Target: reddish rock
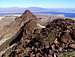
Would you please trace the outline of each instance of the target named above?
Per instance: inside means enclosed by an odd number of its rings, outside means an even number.
[[[69,47],[73,48],[74,50],[75,48],[75,44],[70,44]]]

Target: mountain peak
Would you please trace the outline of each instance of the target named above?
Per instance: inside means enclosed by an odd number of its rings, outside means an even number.
[[[26,15],[31,14],[33,14],[29,11],[31,10],[27,10],[22,14],[24,15],[28,14]]]

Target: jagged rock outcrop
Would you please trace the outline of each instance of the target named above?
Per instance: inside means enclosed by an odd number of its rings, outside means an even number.
[[[16,17],[16,22],[20,24],[17,25],[21,25],[21,26],[25,24],[25,28],[27,32],[28,30],[30,34],[31,33],[35,30],[33,29],[36,29],[36,25],[37,21],[35,20],[37,20],[36,16],[32,14],[29,10],[27,10],[21,15],[23,16],[21,16],[17,18]]]

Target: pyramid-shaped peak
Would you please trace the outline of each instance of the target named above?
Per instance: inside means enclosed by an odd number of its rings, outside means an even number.
[[[23,15],[28,14],[32,14],[30,10],[26,10],[23,14]]]
[[[30,10],[26,10],[25,13],[31,13]]]

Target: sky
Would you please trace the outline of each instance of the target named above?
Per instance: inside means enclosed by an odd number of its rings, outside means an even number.
[[[75,8],[75,0],[0,0],[0,7],[36,7],[49,8]]]

